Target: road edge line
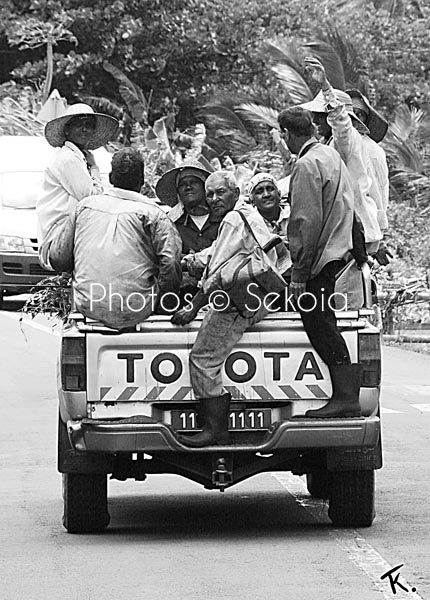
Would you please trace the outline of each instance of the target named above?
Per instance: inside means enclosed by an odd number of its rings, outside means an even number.
[[[334,528],[329,531],[329,534],[347,554],[349,558],[370,580],[376,591],[381,592],[385,600],[392,600],[394,594],[390,591],[389,582],[381,582],[381,576],[393,568],[374,547],[370,544],[354,529],[338,529]],[[321,522],[322,506],[324,501],[311,498],[304,481],[299,477],[287,472],[272,473],[272,475],[294,498],[298,504],[304,508],[315,520]],[[400,575],[397,580],[402,585],[408,588],[408,599],[415,600],[425,600],[416,592],[412,592],[412,586]]]

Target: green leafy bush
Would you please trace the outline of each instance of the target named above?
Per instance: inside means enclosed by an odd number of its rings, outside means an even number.
[[[22,308],[22,312],[21,321],[25,313],[33,318],[38,315],[42,314],[57,318],[65,322],[71,310],[71,275],[67,273],[45,278],[38,283],[35,287],[31,289],[31,295]]]

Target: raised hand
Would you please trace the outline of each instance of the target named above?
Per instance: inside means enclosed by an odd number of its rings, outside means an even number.
[[[305,57],[304,61],[305,63],[305,68],[310,72],[311,76],[320,86],[323,90],[327,89],[330,85],[327,79],[325,69],[323,65],[317,58],[313,57]]]

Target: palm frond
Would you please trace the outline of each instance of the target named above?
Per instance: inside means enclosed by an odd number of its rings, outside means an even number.
[[[328,43],[324,41],[317,41],[304,44],[304,47],[309,49],[312,55],[319,59],[324,66],[327,77],[333,87],[341,90],[345,90],[345,81],[343,64],[339,55],[333,47]]]
[[[0,135],[43,135],[45,124],[13,98],[5,97],[0,102]]]
[[[425,115],[424,111],[420,109],[416,109],[415,107],[409,108],[406,104],[402,104],[396,108],[393,121],[390,126],[390,131],[397,137],[403,140],[407,140],[412,135],[417,132],[424,119]]]
[[[327,23],[325,30],[325,35],[323,39],[332,48],[333,52],[337,55],[342,66],[342,75],[345,87],[340,89],[356,88],[361,90],[365,93],[368,93],[368,78],[365,65],[358,47],[352,43],[350,39],[343,33],[332,23]]]
[[[383,141],[381,144],[386,152],[390,163],[402,168],[403,170],[422,174],[424,171],[424,167],[421,154],[413,142],[400,138],[390,127]]]
[[[204,118],[209,125],[219,125],[225,128],[235,129],[240,131],[244,134],[247,134],[246,127],[239,117],[234,111],[234,107],[231,108],[220,103],[216,104],[211,102],[204,105],[198,112],[198,116]]]
[[[286,64],[279,63],[271,67],[271,68],[287,92],[293,105],[303,103],[309,101],[314,97],[308,84],[296,69]]]
[[[272,63],[277,63],[286,64],[295,69],[299,73],[303,74],[304,70],[303,65],[303,58],[301,48],[295,40],[286,41],[284,40],[268,40],[262,47],[262,53],[269,58]]]
[[[134,119],[140,122],[147,123],[148,103],[140,87],[134,83],[119,69],[110,63],[106,61],[103,64],[103,68],[116,79],[119,84],[119,91],[130,111]]]
[[[272,128],[278,128],[278,120],[277,122],[278,111],[267,106],[259,105],[252,103],[243,103],[236,108],[236,111],[245,119],[253,123],[262,123]]]
[[[94,96],[86,94],[81,94],[80,97],[83,101],[92,106],[95,111],[107,114],[116,118],[119,120],[123,119],[127,120],[131,120],[129,115],[124,111],[124,107],[108,98],[101,96]]]

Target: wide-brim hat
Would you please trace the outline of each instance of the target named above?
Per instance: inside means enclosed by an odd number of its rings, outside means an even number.
[[[345,92],[341,90],[333,89],[336,99],[336,100],[344,104],[348,113],[358,126],[359,132],[369,134],[369,129],[355,114],[353,108],[351,97]],[[322,89],[314,99],[306,103],[300,104],[299,106],[314,113],[328,113],[327,104]]]
[[[183,171],[188,170],[190,175],[193,175],[205,182],[210,173],[210,172],[206,170],[198,160],[188,160],[182,164],[164,173],[157,182],[155,189],[156,194],[162,203],[172,207],[178,203],[177,185],[178,177]]]
[[[87,150],[93,150],[99,148],[104,145],[115,136],[119,125],[118,120],[108,115],[94,112],[92,107],[83,103],[78,103],[68,107],[64,114],[51,120],[46,124],[44,134],[49,144],[54,147],[62,147],[66,140],[64,131],[66,124],[76,116],[91,116],[96,118],[96,126],[93,132],[90,134],[87,146]]]
[[[375,142],[379,143],[384,137],[388,129],[388,123],[382,115],[371,106],[369,101],[366,96],[356,89],[352,89],[345,92],[353,99],[358,97],[363,103],[367,109],[368,116],[366,121],[366,125],[369,130],[369,135]]]

